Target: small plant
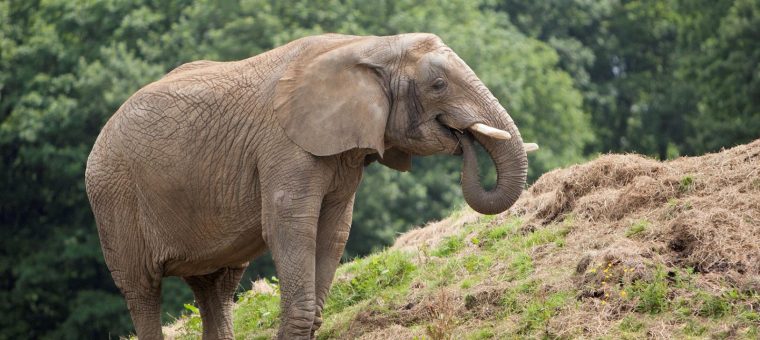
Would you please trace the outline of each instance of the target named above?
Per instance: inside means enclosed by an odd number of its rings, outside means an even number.
[[[456,310],[453,299],[449,293],[446,290],[442,290],[437,293],[436,303],[430,307],[430,311],[434,318],[433,322],[432,322],[426,326],[426,333],[432,340],[443,340],[452,339],[451,333],[456,325],[457,318],[455,314]]]
[[[760,338],[760,331],[759,331],[757,326],[753,325],[751,325],[748,329],[745,335],[746,338],[749,339],[756,339]]]
[[[497,240],[501,239],[505,236],[507,235],[511,228],[507,225],[503,225],[487,230],[487,239],[492,240]]]
[[[687,193],[692,191],[694,187],[695,183],[695,178],[691,175],[686,175],[680,179],[678,189],[680,193]]]
[[[750,184],[750,188],[754,190],[760,190],[760,179],[754,179]]]
[[[671,218],[675,217],[678,213],[689,210],[692,208],[691,202],[687,201],[681,201],[675,198],[670,198],[667,202],[667,210],[666,208],[663,218]]]
[[[632,224],[630,228],[625,232],[625,236],[629,238],[633,237],[642,233],[646,231],[649,226],[649,222],[646,220],[639,220]]]
[[[191,304],[184,304],[185,310],[190,312],[181,318],[185,320],[182,329],[183,336],[191,336],[195,334],[202,334],[202,322],[199,309]]]
[[[654,277],[651,281],[647,282],[640,281],[633,284],[631,294],[639,298],[638,303],[635,310],[642,313],[658,314],[664,311],[668,306],[668,301],[667,297],[668,289],[667,281],[665,271],[659,268],[655,272]]]
[[[687,320],[693,314],[690,302],[687,298],[679,297],[672,303],[672,308],[674,308],[674,312],[679,319],[680,320]]]
[[[560,237],[560,234],[549,228],[543,228],[535,231],[526,236],[523,242],[523,247],[528,248],[540,245],[557,241]]]

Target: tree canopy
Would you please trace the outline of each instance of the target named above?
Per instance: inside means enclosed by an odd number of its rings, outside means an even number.
[[[451,46],[473,69],[514,117],[525,140],[539,142],[542,150],[530,156],[530,178],[601,152],[634,151],[661,158],[712,151],[758,138],[760,122],[760,0],[629,0],[562,0],[540,1],[516,0],[357,1],[347,0],[295,1],[239,0],[113,0],[91,1],[47,0],[2,0],[0,8],[0,288],[0,338],[100,338],[132,331],[125,305],[104,264],[83,183],[85,159],[102,125],[131,94],[180,64],[198,59],[237,60],[261,53],[299,37],[326,32],[367,35],[388,35],[406,32],[433,32]],[[359,256],[390,244],[397,233],[445,215],[462,203],[459,182],[460,160],[453,156],[414,158],[412,173],[398,173],[376,164],[368,167],[357,197],[347,257]],[[193,295],[177,280],[166,280],[164,290],[164,311],[176,316]],[[247,275],[272,275],[272,265],[258,260]],[[492,184],[493,171],[482,174]]]

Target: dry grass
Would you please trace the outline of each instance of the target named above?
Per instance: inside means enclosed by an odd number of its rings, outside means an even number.
[[[692,268],[701,273],[721,273],[743,284],[749,284],[760,275],[760,140],[719,153],[661,163],[635,155],[608,155],[586,164],[554,171],[543,176],[528,190],[512,210],[525,217],[526,222],[538,226],[560,221],[571,215],[579,227],[568,240],[569,244],[592,247],[589,254],[612,249],[612,244],[621,240],[621,232],[644,220],[650,227],[629,244],[618,249],[644,257],[661,256],[659,260],[666,264]]]

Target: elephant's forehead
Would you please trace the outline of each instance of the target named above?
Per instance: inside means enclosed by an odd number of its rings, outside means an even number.
[[[438,67],[443,68],[452,66],[451,60],[453,60],[452,57],[457,58],[455,53],[447,47],[441,47],[425,54],[422,58],[423,61],[425,61],[434,67]]]
[[[444,54],[444,58],[446,59],[446,62],[450,68],[455,68],[467,72],[472,72],[472,71],[468,64],[455,53],[449,49],[447,53]]]

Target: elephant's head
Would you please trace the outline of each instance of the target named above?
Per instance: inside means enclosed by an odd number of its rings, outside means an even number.
[[[486,214],[494,214],[506,210],[517,200],[526,182],[527,159],[519,131],[507,112],[470,68],[436,36],[431,34],[405,34],[386,37],[359,37],[331,35],[310,38],[302,42],[306,47],[300,59],[290,66],[277,85],[275,100],[276,116],[291,140],[314,155],[325,156],[356,148],[372,149],[383,164],[402,171],[410,169],[411,155],[463,152],[462,190],[466,201],[474,210]],[[497,185],[489,191],[479,184],[477,165],[472,137],[485,148],[496,166]]]

